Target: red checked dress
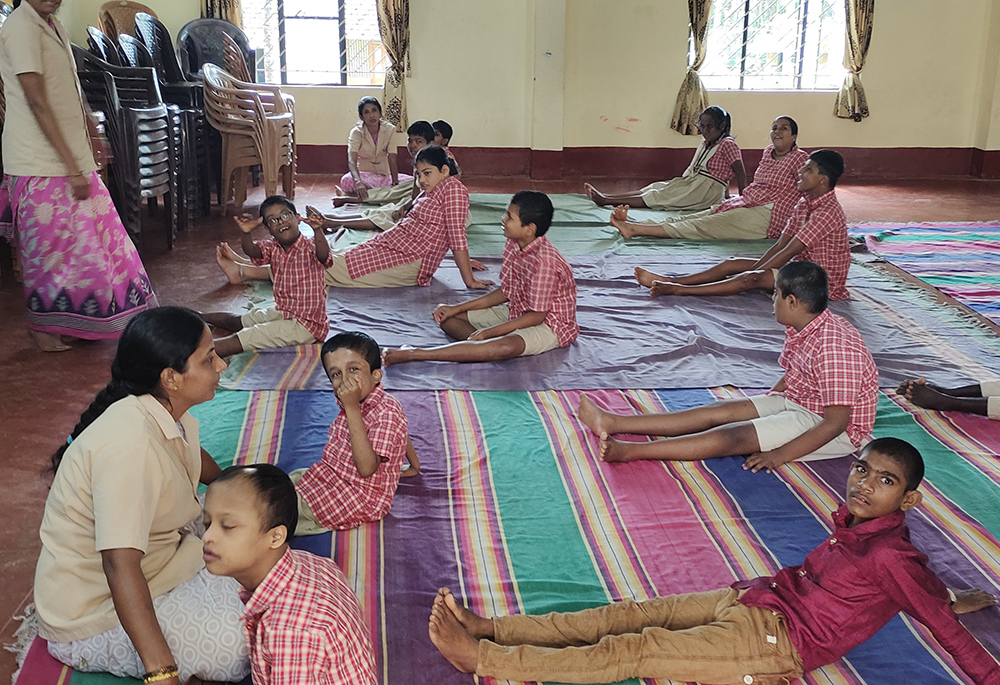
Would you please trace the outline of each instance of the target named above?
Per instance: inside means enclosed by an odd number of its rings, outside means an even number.
[[[379,383],[361,403],[361,411],[368,437],[374,452],[380,457],[379,467],[373,475],[367,478],[361,476],[354,462],[347,420],[342,408],[329,430],[328,441],[323,452],[322,460],[312,465],[296,484],[296,489],[307,503],[318,521],[328,529],[344,530],[383,518],[391,507],[405,456],[407,436],[407,419],[399,402],[385,391]]]
[[[639,193],[647,207],[658,209],[680,210],[690,212],[705,210],[723,201],[733,175],[732,164],[741,159],[741,151],[734,139],[728,136],[709,145],[702,139],[689,166],[681,176],[667,181],[655,182],[643,188]]]
[[[742,195],[722,202],[716,209],[716,213],[740,207],[755,207],[772,204],[771,216],[767,232],[767,238],[777,239],[785,226],[789,216],[800,195],[797,189],[797,172],[809,158],[808,153],[796,147],[779,159],[772,158],[773,145],[768,145],[764,151],[759,165],[754,174],[753,181],[746,186]]]
[[[576,319],[576,302],[577,290],[571,268],[564,258],[545,235],[534,239],[523,251],[514,240],[507,240],[503,257],[500,276],[502,293],[508,298],[509,316],[511,321],[530,311],[547,313],[544,323],[555,333],[561,348],[575,341],[580,331]]]
[[[854,445],[860,447],[870,436],[874,423],[878,398],[878,372],[873,359],[858,331],[845,319],[825,310],[800,331],[787,326],[784,347],[779,359],[779,365],[786,371],[784,396],[821,417],[826,406],[851,406],[851,414],[846,433]]]
[[[285,319],[294,319],[300,323],[322,343],[330,329],[326,312],[327,292],[325,282],[325,271],[333,262],[332,254],[325,263],[317,260],[314,241],[301,234],[286,252],[274,239],[254,243],[264,255],[260,258],[253,258],[252,263],[257,266],[271,265],[275,306],[283,315]]]
[[[376,665],[368,628],[363,620],[360,604],[343,573],[332,560],[316,556],[308,552],[289,549],[252,593],[242,589],[241,596],[246,605],[242,618],[249,649],[253,685],[375,685],[377,681]]]
[[[426,287],[448,251],[468,250],[466,227],[469,211],[469,194],[457,176],[450,176],[439,183],[432,190],[417,197],[410,212],[395,226],[347,252],[345,258],[348,273],[352,279],[418,261],[421,265],[417,277],[417,284]]]
[[[845,215],[833,189],[818,198],[801,197],[793,210],[783,234],[800,240],[807,248],[792,259],[813,261],[823,267],[827,274],[829,283],[829,299],[840,300],[849,298],[846,282],[850,265],[850,249],[847,232]]]

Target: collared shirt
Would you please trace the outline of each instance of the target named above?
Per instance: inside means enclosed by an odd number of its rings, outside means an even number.
[[[376,667],[369,632],[362,617],[359,601],[341,571],[333,561],[307,552],[288,549],[253,592],[243,589],[240,594],[247,607],[241,617],[247,638],[253,685],[373,685],[377,682]]]
[[[813,261],[823,267],[827,274],[829,285],[829,299],[834,300],[848,299],[849,295],[846,284],[850,263],[850,248],[848,239],[845,215],[833,189],[818,198],[801,196],[790,217],[783,234],[800,240],[807,248],[792,259]]]
[[[860,447],[870,436],[874,423],[878,398],[878,372],[872,357],[856,328],[843,318],[825,310],[800,331],[787,326],[783,351],[779,358],[779,365],[786,371],[784,396],[820,416],[826,406],[851,406],[851,416],[846,431],[853,444]]]
[[[545,235],[534,239],[523,251],[516,242],[508,239],[505,247],[500,276],[502,293],[508,298],[510,321],[530,312],[546,312],[545,324],[556,334],[560,346],[567,346],[577,338],[580,330],[576,320],[576,301],[577,291],[571,267]]]
[[[324,341],[329,330],[329,323],[326,311],[327,293],[325,282],[325,271],[333,262],[333,254],[329,255],[325,263],[317,259],[314,241],[301,234],[286,252],[273,238],[255,243],[264,255],[260,258],[252,258],[253,265],[271,265],[273,277],[273,288],[276,308],[287,318],[295,319],[311,332],[319,343]]]
[[[704,168],[710,176],[728,186],[733,176],[732,163],[742,160],[740,148],[732,137],[728,136],[716,142],[714,154],[704,162]],[[695,167],[699,166],[696,158]],[[711,147],[706,147],[706,150],[711,150]]]
[[[784,568],[774,576],[735,583],[733,588],[749,588],[739,600],[742,604],[773,610],[784,617],[791,640],[803,661],[803,669],[808,671],[836,661],[857,645],[867,640],[900,611],[905,612],[925,626],[975,683],[1000,683],[1000,666],[961,624],[949,604],[946,585],[927,567],[927,557],[911,544],[902,510],[847,528],[852,518],[845,505],[833,513],[834,532],[805,558],[804,565]]]
[[[776,239],[786,224],[789,216],[800,195],[797,189],[797,172],[809,158],[809,154],[796,146],[780,159],[772,158],[773,145],[768,145],[764,151],[759,165],[754,174],[752,182],[746,186],[742,195],[725,201],[716,208],[716,213],[739,207],[753,207],[773,204],[767,234],[769,238]]]
[[[77,172],[87,173],[97,169],[91,146],[82,97],[71,48],[70,35],[55,16],[50,17],[51,25],[42,19],[29,3],[25,2],[10,14],[0,31],[0,75],[3,79],[6,107],[2,146],[4,173],[18,176],[65,177]],[[60,131],[73,156],[77,169],[68,169],[55,149],[43,132],[29,106],[17,75],[35,72],[42,76],[48,101]]]
[[[373,450],[381,460],[375,473],[367,478],[361,476],[354,461],[350,434],[346,416],[342,409],[329,429],[328,440],[323,452],[322,460],[312,465],[297,483],[296,488],[309,505],[319,522],[332,529],[346,529],[384,517],[389,510],[398,484],[407,444],[407,419],[399,402],[385,391],[379,383],[361,403],[361,411],[367,435]]]
[[[62,642],[90,638],[119,624],[103,567],[102,550],[129,548],[142,551],[141,569],[153,598],[163,594],[194,577],[203,566],[201,540],[182,529],[201,514],[196,490],[201,472],[201,454],[197,420],[185,412],[178,424],[163,405],[150,395],[124,397],[110,406],[70,444],[57,471],[46,501],[40,532],[42,548],[36,569],[34,591],[42,638]]]
[[[451,176],[439,182],[429,193],[421,193],[416,199],[410,212],[392,228],[349,250],[344,257],[350,277],[355,279],[368,274],[417,261],[422,262],[417,277],[417,285],[427,286],[448,250],[455,251],[468,250],[466,227],[470,204],[468,191],[457,177]]]
[[[391,175],[387,155],[395,153],[395,148],[390,147],[396,128],[388,121],[380,120],[377,139],[372,136],[363,122],[359,121],[350,131],[348,141],[349,151],[357,152],[357,170],[386,176]]]

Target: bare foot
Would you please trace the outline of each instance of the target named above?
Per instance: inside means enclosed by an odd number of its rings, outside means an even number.
[[[340,207],[347,204],[356,204],[362,202],[357,196],[345,195],[334,196],[331,200],[333,207]]]
[[[604,206],[611,203],[608,197],[594,188],[590,183],[584,183],[584,190],[587,197],[600,206]]]
[[[613,210],[610,220],[610,224],[618,230],[624,239],[629,239],[635,235],[635,229],[629,224],[627,215],[628,205],[620,205]]]
[[[578,407],[577,414],[578,418],[596,435],[600,435],[606,433],[613,433],[613,420],[615,415],[598,407],[586,394],[581,394]]]
[[[959,615],[976,611],[992,606],[996,606],[998,602],[997,598],[991,594],[982,590],[976,589],[962,590],[952,589],[957,599],[952,606],[954,613]]]
[[[32,329],[28,329],[30,336],[37,347],[44,352],[60,352],[72,349],[70,346],[62,342],[60,336]]]
[[[896,389],[896,394],[903,396],[905,396],[911,384],[917,382],[912,379],[906,379],[899,384]]]
[[[658,275],[641,267],[636,267],[634,271],[635,278],[640,285],[647,288],[651,288],[656,281],[670,281],[669,277]]]
[[[435,602],[429,621],[429,636],[432,642],[446,659],[462,673],[474,673],[478,662],[478,641],[469,634],[450,610],[442,603]]]
[[[680,285],[667,281],[656,280],[650,288],[650,293],[651,297],[656,297],[668,295],[675,295],[680,293]]]
[[[631,461],[626,452],[624,443],[610,437],[608,433],[604,432],[600,434],[599,458],[605,462],[611,463]]]
[[[388,367],[392,365],[412,361],[413,357],[412,353],[415,348],[408,346],[402,346],[397,349],[388,348],[383,350],[382,355],[382,362],[384,367]]]
[[[230,284],[239,285],[243,283],[241,266],[235,260],[227,255],[221,244],[217,246],[216,255],[216,259],[217,263],[226,276]]]
[[[223,251],[224,256],[238,263],[247,264],[251,263],[245,256],[241,255],[234,250],[228,242],[221,242],[220,245]]]
[[[459,604],[449,588],[440,588],[435,599],[435,604],[444,604],[451,612],[467,632],[475,639],[493,639],[494,635],[493,623],[491,619],[479,616],[467,608]]]
[[[911,382],[904,393],[905,398],[915,405],[922,408],[945,411],[950,409],[951,402],[952,398],[943,394],[929,385],[918,381],[916,382]]]

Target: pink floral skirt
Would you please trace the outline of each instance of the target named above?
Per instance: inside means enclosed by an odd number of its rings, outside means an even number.
[[[43,332],[86,339],[113,339],[118,337],[130,319],[142,311],[157,306],[157,300],[137,251],[122,223],[105,185],[94,171],[91,175],[91,194],[85,201],[74,200],[69,177],[10,177],[9,186],[18,253],[20,257],[29,328]]]
[[[390,175],[383,175],[361,171],[359,174],[363,183],[369,188],[376,188],[389,187],[393,185],[392,180]],[[356,189],[355,181],[351,174],[349,173],[343,175],[340,184],[341,188],[346,192],[353,193]],[[414,177],[402,173],[398,175],[399,183],[412,183]]]

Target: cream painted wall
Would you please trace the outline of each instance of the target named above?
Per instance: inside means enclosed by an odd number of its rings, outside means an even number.
[[[86,45],[86,29],[88,25],[98,26],[98,17],[99,9],[108,0],[64,0],[59,16],[69,29],[73,40],[82,45]],[[165,0],[148,1],[142,2],[152,9],[169,30],[171,35],[175,37],[179,29],[190,20],[200,17],[201,5],[200,0]],[[68,9],[72,10],[72,26],[64,15]]]

